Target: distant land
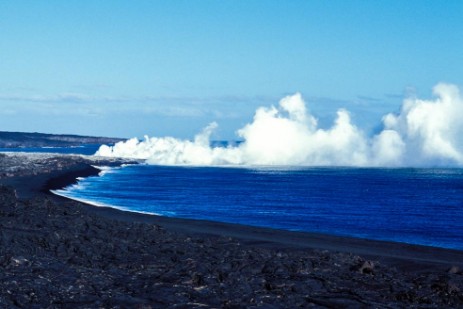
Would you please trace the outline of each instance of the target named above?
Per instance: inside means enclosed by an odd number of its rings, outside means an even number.
[[[40,133],[9,132],[0,131],[0,148],[18,148],[41,147],[69,147],[94,144],[112,144],[126,139],[117,138],[99,137],[72,135],[60,135]]]

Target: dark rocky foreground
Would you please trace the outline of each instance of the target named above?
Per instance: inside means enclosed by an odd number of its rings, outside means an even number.
[[[449,259],[423,258],[419,247],[411,247],[412,257],[394,258],[378,255],[377,242],[371,242],[371,254],[362,255],[310,248],[306,244],[287,246],[265,241],[253,241],[247,236],[253,228],[243,229],[224,225],[224,235],[208,230],[205,223],[203,232],[188,232],[188,220],[178,221],[182,225],[175,229],[175,220],[168,219],[160,220],[159,224],[134,222],[128,214],[109,209],[110,216],[87,205],[37,192],[34,197],[25,199],[12,187],[0,186],[0,308],[192,308],[196,307],[233,308],[249,307],[278,308],[316,307],[321,308],[408,308],[412,307],[427,308],[463,307],[463,273],[461,269],[463,253],[448,251]],[[265,230],[271,235],[285,237],[290,241],[291,237],[277,231]],[[240,237],[228,237],[230,228],[241,231]],[[147,218],[147,222],[154,216],[137,215],[132,218]],[[22,183],[17,189],[24,190],[24,177]],[[36,187],[40,182],[31,181]]]

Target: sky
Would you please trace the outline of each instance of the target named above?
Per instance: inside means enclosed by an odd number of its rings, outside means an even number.
[[[412,96],[431,99],[434,85],[443,82],[463,87],[463,1],[270,1],[206,1],[142,1],[85,1],[44,1],[0,0],[0,130],[123,137],[162,136],[191,138],[214,120],[218,125],[212,139],[237,139],[236,131],[251,122],[257,107],[277,105],[281,98],[296,93],[301,93],[311,114],[318,120],[321,127],[330,127],[340,107],[348,110],[353,123],[371,135],[380,130],[382,116],[399,111],[405,98]]]

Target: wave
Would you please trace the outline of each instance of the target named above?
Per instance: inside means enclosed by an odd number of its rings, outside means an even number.
[[[118,206],[95,201],[93,200],[83,198],[75,196],[70,192],[72,191],[64,190],[50,190],[50,192],[56,195],[63,197],[83,203],[97,207],[104,207],[111,208],[123,211],[130,212],[138,213],[142,214],[151,215],[162,216],[166,214],[151,212],[135,210],[129,207]]]
[[[95,168],[100,171],[98,174],[98,176],[102,176],[106,174],[114,172],[117,169],[121,167],[103,166],[92,165],[93,168]]]
[[[423,167],[435,166],[456,167],[463,166],[463,123],[460,118],[463,113],[463,101],[458,86],[441,83],[432,88],[436,98],[432,100],[422,100],[414,97],[405,99],[399,113],[389,113],[382,118],[382,131],[370,138],[352,122],[349,112],[345,109],[338,110],[336,119],[330,129],[318,128],[317,120],[308,110],[305,102],[299,93],[283,98],[277,106],[261,107],[256,110],[253,120],[236,132],[243,142],[226,147],[211,147],[210,135],[217,126],[215,122],[211,123],[191,141],[178,139],[171,137],[153,137],[145,136],[141,141],[136,138],[117,143],[113,146],[102,145],[95,154],[100,156],[144,159],[148,164],[167,165],[190,165],[207,166],[211,165],[284,166],[357,166],[390,167],[416,166]]]

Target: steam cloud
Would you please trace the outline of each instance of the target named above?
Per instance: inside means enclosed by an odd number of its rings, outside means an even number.
[[[283,98],[277,107],[261,107],[256,110],[253,121],[237,131],[238,136],[244,140],[242,144],[226,147],[210,147],[210,135],[217,126],[215,122],[209,125],[191,141],[168,137],[160,138],[146,136],[142,142],[135,138],[110,146],[102,145],[95,155],[114,157],[121,157],[145,159],[149,164],[172,165],[283,165],[324,166],[463,166],[463,123],[460,119],[463,115],[463,100],[456,85],[439,84],[434,87],[435,100],[405,99],[399,114],[388,114],[383,117],[383,131],[372,137],[368,137],[352,123],[348,110],[340,109],[332,127],[328,129],[317,128],[317,119],[308,112],[306,105],[299,93]]]

